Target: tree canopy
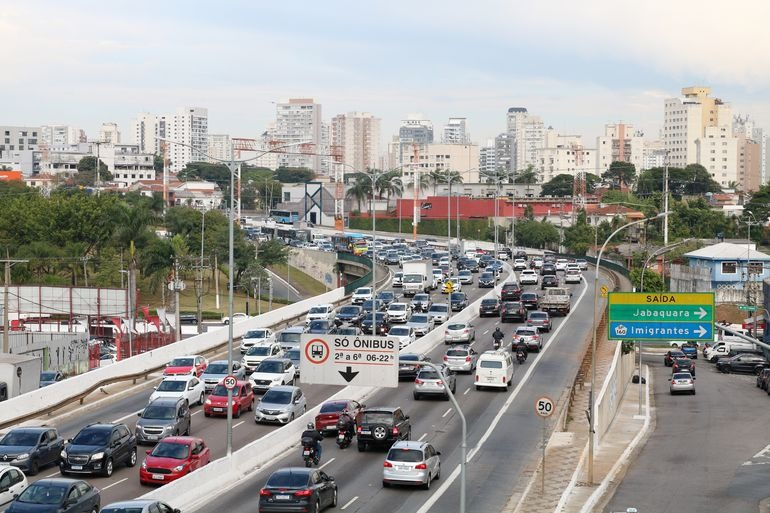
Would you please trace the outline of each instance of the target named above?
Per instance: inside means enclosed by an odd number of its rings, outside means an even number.
[[[78,173],[73,176],[72,183],[77,186],[94,186],[96,182],[96,162],[97,158],[93,156],[84,156],[79,162],[77,166]],[[114,176],[109,172],[107,166],[101,159],[99,162],[99,179],[101,183],[112,181]]]
[[[314,172],[308,169],[303,168],[279,167],[275,173],[275,179],[283,183],[304,183],[310,181],[314,178]]]
[[[683,168],[669,167],[669,189],[673,198],[680,199],[685,196],[700,195],[710,192],[721,192],[721,186],[712,178],[710,174],[701,164],[691,164]],[[665,168],[658,167],[647,170],[641,173],[637,180],[635,192],[637,196],[648,197],[656,193],[661,193],[664,188],[664,182]]]
[[[634,164],[632,163],[621,161],[613,161],[605,172],[600,176],[605,180],[609,181],[612,185],[612,189],[618,189],[627,188],[632,185],[636,177],[636,169]]]

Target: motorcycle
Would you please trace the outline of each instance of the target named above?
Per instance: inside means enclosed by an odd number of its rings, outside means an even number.
[[[345,449],[351,444],[352,440],[352,436],[349,431],[344,429],[339,429],[336,442],[340,449]]]
[[[312,467],[313,464],[318,465],[319,459],[316,454],[315,445],[315,441],[311,438],[302,438],[302,451],[303,457],[306,467]]]
[[[494,349],[496,350],[500,349],[501,343],[501,341],[499,340],[494,340],[493,345]]]
[[[517,361],[519,365],[523,364],[526,360],[526,355],[522,352],[524,351],[518,351],[516,355]]]

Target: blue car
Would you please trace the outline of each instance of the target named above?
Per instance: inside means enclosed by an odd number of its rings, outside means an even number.
[[[100,497],[100,491],[92,486],[86,481],[62,478],[53,478],[49,479],[42,479],[33,483],[22,492],[10,505],[5,513],[74,513],[99,511],[101,502]]]

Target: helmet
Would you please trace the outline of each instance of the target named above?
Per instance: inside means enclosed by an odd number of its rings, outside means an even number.
[[[313,424],[312,422],[307,424],[307,429],[312,430],[316,429],[315,428],[314,422]]]
[[[499,332],[500,331],[501,331],[500,327],[498,326],[495,331]]]

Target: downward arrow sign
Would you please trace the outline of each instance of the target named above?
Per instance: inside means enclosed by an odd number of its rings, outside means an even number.
[[[699,325],[698,329],[697,329],[693,331],[699,335],[699,338],[704,336],[708,332],[704,327]]]
[[[345,371],[338,371],[339,373],[348,383],[352,381],[359,373],[358,371],[354,372],[353,373],[352,368],[351,366],[347,366]]]
[[[702,307],[698,307],[700,308],[695,312],[696,316],[697,314],[701,320],[709,313]]]

